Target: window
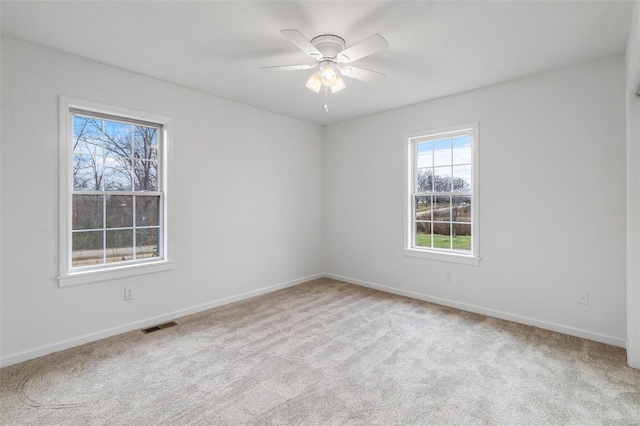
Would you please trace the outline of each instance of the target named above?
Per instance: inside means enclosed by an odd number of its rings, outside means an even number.
[[[406,200],[405,255],[428,258],[465,263],[478,264],[478,228],[477,163],[478,127],[477,123],[417,133],[406,137],[407,178],[406,183]]]
[[[152,267],[167,264],[167,213],[166,174],[169,118],[61,97],[61,160],[63,171],[61,179],[61,265],[60,282],[62,286],[154,271]]]

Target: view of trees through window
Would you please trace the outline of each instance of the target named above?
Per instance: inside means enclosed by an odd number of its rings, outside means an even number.
[[[455,250],[470,252],[472,248],[472,187],[472,136],[468,134],[429,140],[420,140],[414,143],[415,154],[413,203],[414,215],[414,247]]]
[[[73,181],[72,204],[72,267],[78,267],[159,257],[159,245],[161,241],[161,216],[162,194],[159,187],[158,136],[159,127],[138,124],[75,113],[73,117]]]

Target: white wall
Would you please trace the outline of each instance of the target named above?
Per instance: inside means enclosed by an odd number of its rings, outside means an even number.
[[[630,366],[640,369],[640,221],[638,217],[640,209],[640,97],[635,95],[639,87],[640,79],[640,2],[636,2],[634,9],[626,55],[627,109],[627,359]]]
[[[323,245],[316,240],[322,233],[323,154],[322,127],[282,116],[11,39],[2,38],[1,67],[2,89],[1,172],[2,266],[1,275],[1,359],[5,365],[193,311],[318,276],[324,270]],[[173,205],[172,247],[174,271],[61,289],[57,287],[58,241],[58,95],[65,95],[174,117],[174,139],[173,188],[170,194]],[[123,301],[123,287],[134,287],[135,300]]]
[[[323,273],[354,282],[619,345],[625,344],[625,64],[622,56],[582,65],[323,128],[4,37],[1,55],[1,225],[0,358],[4,365],[311,278]],[[173,271],[128,279],[59,289],[56,281],[58,258],[58,98],[60,94],[172,116],[174,120]],[[404,133],[479,120],[480,124],[481,264],[477,267],[402,257],[402,149]],[[123,287],[134,287],[136,299],[123,301]],[[591,304],[577,305],[578,295],[588,290]],[[444,271],[453,272],[453,282],[444,282]]]
[[[622,346],[626,340],[625,295],[625,63],[622,56],[564,69],[330,126],[326,128],[325,201],[325,231],[328,274],[336,278],[526,323]],[[401,250],[403,243],[403,134],[475,121],[480,122],[480,266],[470,266],[404,257]],[[589,291],[589,306],[576,303],[580,293]],[[444,273],[453,272],[453,282],[444,282]]]

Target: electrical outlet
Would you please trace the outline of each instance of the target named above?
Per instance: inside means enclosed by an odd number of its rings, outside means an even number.
[[[452,273],[450,272],[445,272],[445,281],[452,281]]]
[[[130,300],[134,298],[134,290],[131,288],[125,288],[124,296],[124,300]]]
[[[577,303],[579,304],[588,305],[589,303],[589,296],[588,292],[583,292],[585,293],[581,293],[578,297]]]

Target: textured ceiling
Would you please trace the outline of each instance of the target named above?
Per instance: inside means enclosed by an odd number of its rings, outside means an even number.
[[[2,34],[34,43],[289,116],[321,124],[328,124],[470,90],[550,70],[624,53],[634,2],[538,1],[484,1],[462,2],[445,1],[307,2],[242,2],[134,1],[130,2],[94,1],[53,2],[1,1],[0,6]],[[390,44],[389,49],[358,61],[354,65],[386,73],[387,77],[382,82],[370,84],[346,78],[347,89],[329,97],[330,112],[324,112],[322,94],[313,93],[304,86],[311,71],[278,72],[261,70],[261,66],[309,63],[309,59],[278,32],[288,28],[298,29],[309,39],[320,34],[332,33],[342,36],[350,46],[376,33],[383,35]]]

